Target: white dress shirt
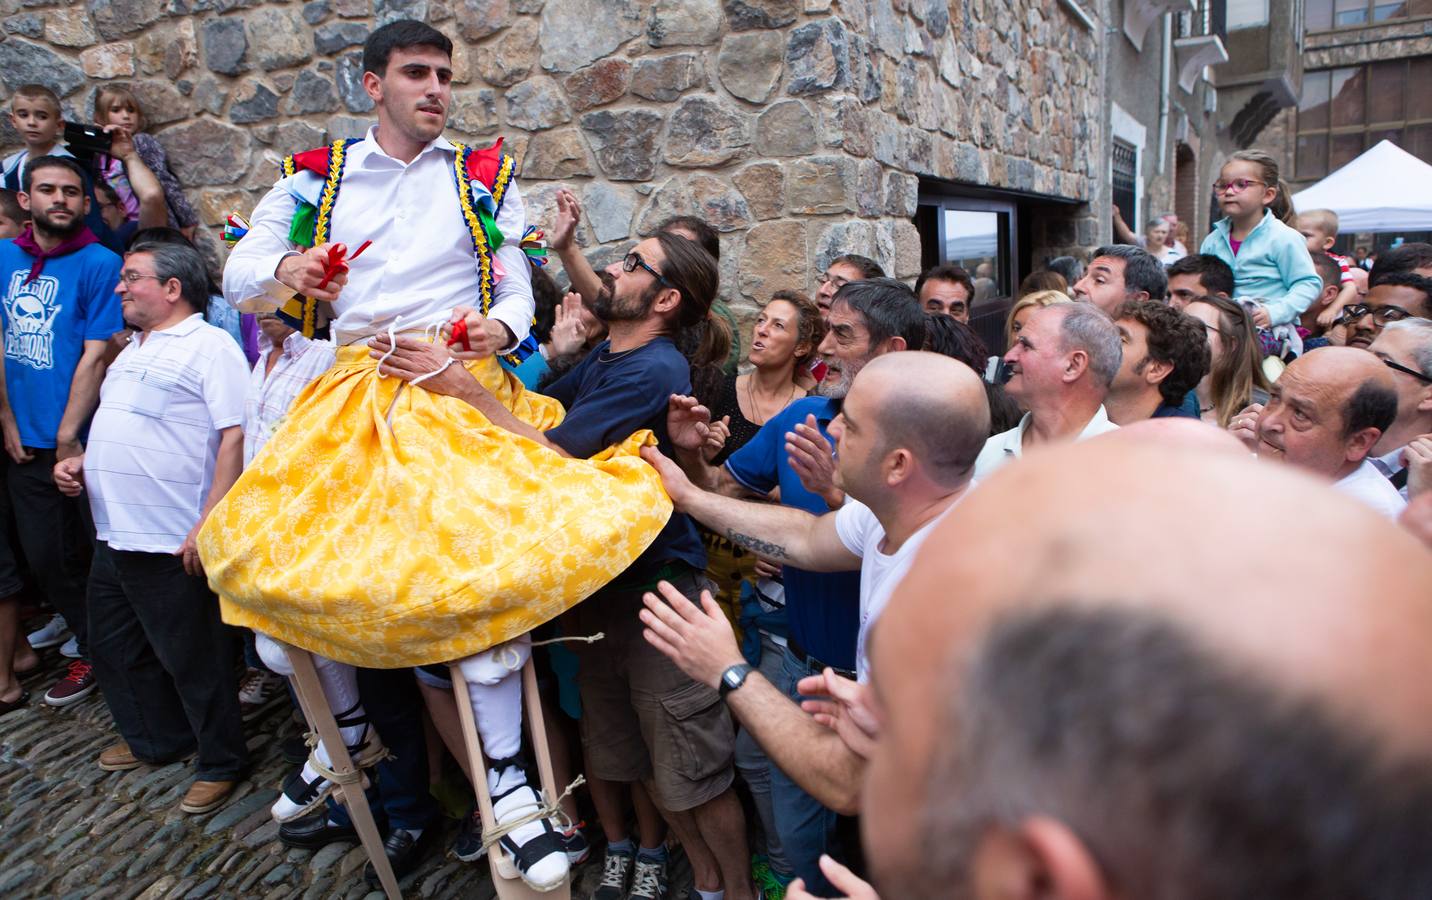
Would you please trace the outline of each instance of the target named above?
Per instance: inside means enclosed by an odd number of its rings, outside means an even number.
[[[443,137],[436,138],[407,165],[386,154],[376,141],[376,125],[363,140],[349,146],[331,222],[329,242],[346,244],[351,252],[368,239],[374,243],[349,265],[348,281],[333,304],[337,317],[331,326],[338,345],[349,344],[387,330],[397,317],[400,331],[417,331],[429,325],[447,322],[454,306],[479,306],[479,271],[470,233],[463,219],[454,176],[455,147]],[[248,234],[234,246],[224,270],[224,293],[232,305],[246,312],[271,311],[294,294],[273,276],[283,258],[295,250],[287,237],[297,201],[285,187],[275,186],[254,209]],[[490,317],[506,324],[515,338],[510,351],[527,336],[535,308],[527,259],[519,244],[527,222],[523,203],[515,181],[509,184],[495,222],[506,240],[492,257],[504,276],[494,286]]]
[[[311,340],[296,331],[287,336],[281,347],[274,347],[262,331],[259,340],[261,350],[259,359],[250,374],[245,402],[243,425],[244,441],[244,464],[246,468],[277,428],[299,392],[312,381],[331,367],[335,360],[335,349],[332,342]],[[274,353],[280,354],[272,371],[267,371],[269,361]]]
[[[117,550],[171,553],[178,549],[199,518],[211,487],[221,430],[241,425],[248,362],[230,335],[194,314],[172,327],[132,337],[105,375],[84,458],[84,476],[98,538]]]
[[[982,480],[1004,464],[1022,456],[1023,438],[1032,421],[1032,413],[1026,413],[1015,428],[988,438],[976,461],[973,476],[976,480]],[[1082,441],[1109,431],[1117,430],[1118,426],[1109,420],[1102,404],[1075,440]]]
[[[1380,457],[1368,457],[1368,459],[1383,476],[1390,480],[1405,468],[1402,457],[1407,445],[1403,445]],[[1398,490],[1401,497],[1406,501],[1410,500],[1409,490],[1405,480]]]

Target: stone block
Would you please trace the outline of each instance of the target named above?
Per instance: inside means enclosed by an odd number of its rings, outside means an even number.
[[[77,4],[49,10],[45,14],[46,26],[45,31],[46,39],[53,45],[72,48],[89,46],[99,40],[87,11],[83,5]]]
[[[311,25],[315,25],[322,21],[330,12],[328,0],[311,0],[302,5],[301,12],[304,21]]]
[[[719,178],[709,175],[694,175],[688,183],[688,189],[698,215],[719,232],[729,232],[750,224],[752,216],[742,194]]]
[[[745,237],[745,251],[741,259],[738,274],[738,285],[740,293],[759,302],[767,300],[776,290],[806,291],[810,275],[805,249],[808,237],[806,223],[800,220],[786,219],[759,223],[750,228]]]
[[[733,183],[745,198],[748,208],[756,219],[763,220],[779,217],[784,212],[785,192],[784,170],[780,164],[767,162],[751,164],[737,172],[732,178]]]
[[[314,29],[313,34],[314,45],[316,52],[322,55],[331,55],[350,47],[363,45],[370,33],[368,26],[357,22],[334,22]]]
[[[123,41],[97,45],[81,52],[79,58],[85,74],[91,78],[106,79],[133,76],[136,72],[133,42]]]
[[[18,38],[11,38],[0,43],[0,79],[12,91],[24,83],[44,83],[62,97],[73,93],[85,84],[85,75],[82,70],[47,48]]]
[[[658,112],[642,109],[613,111],[600,110],[583,115],[580,124],[591,140],[599,165],[608,178],[617,181],[647,181],[653,177],[658,159],[658,143],[664,118]]]
[[[785,42],[783,34],[773,31],[758,31],[729,35],[722,43],[717,59],[717,72],[723,86],[734,96],[753,103],[764,103],[776,88],[782,75]]]
[[[765,157],[789,157],[809,155],[817,150],[817,139],[816,118],[804,102],[797,100],[784,100],[771,105],[757,118],[756,127],[755,149],[758,154]]]
[[[855,161],[846,157],[824,156],[798,160],[787,166],[786,203],[788,211],[799,214],[823,215],[844,213],[855,209],[854,198],[856,167]]]
[[[254,59],[261,68],[268,71],[305,64],[313,57],[312,33],[291,10],[266,8],[250,15],[247,26]]]
[[[916,213],[918,200],[918,178],[902,172],[891,171],[886,174],[884,184],[884,213],[889,216],[910,217]]]
[[[323,145],[326,141],[326,133],[323,129],[304,121],[287,121],[278,125],[274,130],[271,147],[279,155],[286,156]]]
[[[684,53],[661,57],[640,59],[635,65],[630,91],[640,98],[662,102],[675,101],[682,93],[693,88],[705,87],[705,76],[700,57],[693,53]]]
[[[426,21],[429,17],[430,0],[374,0],[374,7],[375,25],[379,26],[403,19],[411,19],[419,21]]]
[[[540,132],[533,136],[522,158],[521,176],[531,179],[564,179],[579,176],[589,176],[593,174],[586,148],[578,129],[569,127]]]
[[[373,122],[365,118],[348,115],[335,115],[328,119],[326,131],[329,139],[333,140],[364,137]]]
[[[651,236],[663,222],[675,216],[694,215],[696,211],[691,195],[683,179],[678,176],[669,179],[654,190],[638,220],[637,227],[638,234],[644,237]]]
[[[853,253],[875,258],[879,255],[874,226],[872,222],[857,220],[836,223],[829,226],[819,235],[813,248],[813,271],[824,271],[833,259],[839,256]]]
[[[348,110],[355,113],[371,112],[375,105],[362,83],[362,50],[355,50],[344,54],[338,61],[335,81],[341,99]]]
[[[568,76],[563,83],[573,109],[579,112],[617,100],[625,94],[632,81],[632,66],[627,60],[617,58],[599,61]]]
[[[259,82],[246,80],[234,93],[229,109],[229,119],[237,124],[248,124],[276,117],[278,113],[279,96],[267,86]]]
[[[508,0],[456,0],[454,10],[462,38],[474,42],[497,33],[511,24],[512,14]]]
[[[722,165],[737,157],[750,143],[745,117],[727,108],[713,97],[686,97],[672,114],[665,147],[665,161],[673,165],[687,167],[704,167]]]
[[[609,56],[625,42],[641,34],[643,28],[640,7],[634,0],[563,0],[545,5],[541,14],[541,66],[549,71],[570,72]]]
[[[248,43],[243,21],[236,18],[218,18],[204,21],[202,35],[203,52],[206,66],[212,71],[226,75],[238,75],[248,68],[247,55]]]
[[[86,5],[99,36],[107,40],[112,40],[141,31],[164,16],[166,12],[166,0],[87,0]]]
[[[336,111],[341,105],[332,80],[309,69],[305,69],[298,74],[289,95],[287,107],[289,114],[326,113]]]
[[[539,27],[536,19],[523,16],[496,39],[475,48],[475,65],[480,76],[491,85],[502,87],[513,85],[527,76],[537,62],[539,53]]]
[[[656,0],[647,22],[647,38],[650,45],[655,47],[678,46],[703,46],[713,43],[719,38],[723,23],[722,11],[718,0]]]
[[[190,96],[197,109],[213,115],[220,115],[228,99],[228,92],[222,87],[217,79],[211,76],[205,75],[195,80]]]
[[[171,166],[183,184],[200,186],[235,184],[248,168],[252,152],[250,138],[245,130],[211,119],[203,118],[162,131],[157,136],[166,151]]]
[[[147,127],[152,129],[158,126],[184,120],[194,113],[195,105],[177,90],[176,86],[166,81],[155,79],[142,79],[133,81],[128,85],[144,111]],[[93,108],[91,103],[87,109]]]
[[[582,203],[585,219],[598,243],[605,243],[627,239],[631,235],[632,221],[638,202],[635,193],[630,189],[598,181],[589,185],[582,194]]]
[[[840,148],[850,155],[864,157],[871,155],[873,148],[869,115],[863,105],[855,98],[843,96],[824,100],[820,103],[821,117],[821,141],[827,146]]]
[[[465,135],[483,135],[495,133],[500,128],[500,119],[497,112],[496,94],[493,90],[484,88],[459,91],[453,93],[449,114],[449,127],[455,131]]]
[[[783,27],[795,21],[801,11],[799,0],[726,0],[724,5],[728,21],[732,30],[737,31],[774,29]]]
[[[846,27],[839,19],[829,18],[801,26],[791,30],[786,49],[786,65],[790,73],[787,91],[793,95],[816,93],[848,86],[850,82],[849,37]]]
[[[856,183],[855,188],[856,210],[860,216],[878,216],[882,210],[882,178],[883,168],[876,160],[866,159],[858,162],[856,166]]]
[[[3,20],[3,26],[6,33],[38,39],[43,36],[45,28],[45,21],[40,15],[33,13],[23,13],[9,16]]]
[[[349,18],[363,18],[373,15],[373,5],[372,0],[332,0],[333,9],[340,17]]]
[[[194,18],[183,18],[159,27],[151,28],[135,39],[134,46],[135,60],[140,72],[150,75],[161,73],[171,79],[175,79],[198,63],[198,46]]]
[[[528,79],[509,89],[505,94],[506,110],[506,122],[511,126],[532,131],[548,129],[571,121],[571,112],[558,85],[551,78],[540,77]]]
[[[214,226],[223,225],[228,215],[234,212],[247,216],[255,205],[246,191],[223,188],[205,188],[194,192],[196,210],[203,225]]]

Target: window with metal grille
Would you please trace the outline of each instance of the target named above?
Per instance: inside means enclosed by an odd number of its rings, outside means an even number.
[[[1137,149],[1132,145],[1115,137],[1112,149],[1112,189],[1114,206],[1117,206],[1124,221],[1132,225],[1139,222],[1136,209]]]

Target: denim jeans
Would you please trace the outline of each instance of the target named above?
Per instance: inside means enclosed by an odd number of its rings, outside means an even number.
[[[113,550],[103,541],[97,542],[87,590],[91,641],[90,656],[100,688],[121,734],[137,758],[158,764],[180,758],[197,748],[196,777],[206,781],[237,781],[245,767],[246,749],[233,669],[237,637],[221,620],[217,600],[203,577],[187,575],[179,558],[170,554]]]
[[[756,741],[745,728],[740,728],[736,740],[736,766],[748,787],[766,838],[765,850],[770,868],[783,879],[793,878],[792,869],[783,849],[780,831],[776,824],[773,811],[771,784],[772,763]],[[781,685],[784,651],[768,634],[759,631],[761,651],[758,670],[775,685]]]
[[[410,669],[384,670],[357,668],[357,678],[360,698],[367,716],[391,753],[391,757],[377,764],[376,797],[373,788],[368,793],[375,819],[381,822],[386,818],[389,829],[422,829],[434,824],[440,811],[430,792],[428,760],[422,716],[423,702]],[[346,824],[350,821],[346,808],[329,798],[328,815],[335,823]]]
[[[772,812],[787,863],[796,876],[804,879],[808,890],[815,896],[829,896],[835,893],[822,874],[817,863],[824,852],[836,856],[833,831],[837,814],[825,807],[803,790],[772,762],[769,769]],[[802,698],[795,687],[802,678],[820,673],[793,656],[788,648],[781,653],[781,665],[775,685],[797,704]]]

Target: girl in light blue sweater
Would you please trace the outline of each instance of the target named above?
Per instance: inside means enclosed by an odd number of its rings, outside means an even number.
[[[1280,181],[1277,163],[1266,153],[1257,149],[1234,152],[1222,168],[1213,191],[1225,215],[1204,240],[1199,252],[1219,257],[1234,270],[1236,298],[1258,301],[1253,317],[1257,327],[1267,328],[1294,323],[1319,295],[1322,286],[1302,235],[1279,219],[1271,209],[1281,198],[1286,205],[1286,186]]]

